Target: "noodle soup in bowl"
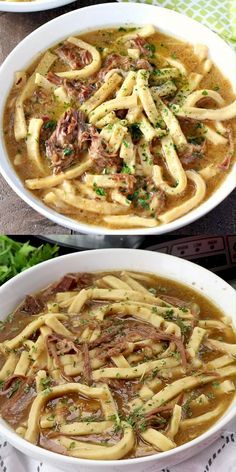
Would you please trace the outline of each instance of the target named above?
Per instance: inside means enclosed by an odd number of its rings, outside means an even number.
[[[63,470],[112,470],[142,471],[172,466],[193,456],[212,443],[235,414],[234,388],[235,362],[232,356],[235,336],[231,330],[231,320],[235,324],[235,291],[219,277],[195,264],[172,256],[138,250],[113,249],[91,251],[64,256],[41,264],[17,276],[1,287],[1,320],[18,308],[15,315],[5,322],[7,332],[1,331],[1,351],[9,349],[8,370],[18,370],[10,376],[1,370],[2,381],[8,375],[2,390],[7,408],[0,398],[2,435],[13,445],[27,455],[52,464]],[[135,335],[135,325],[139,324],[139,340],[129,338],[129,343],[140,342],[139,348],[112,353],[113,364],[102,361],[101,352],[107,352],[111,347],[103,337],[113,330],[113,348],[118,345],[117,323],[119,323],[119,336]],[[183,341],[188,355],[187,364],[194,363],[195,370],[190,377],[193,383],[202,375],[202,385],[190,385],[189,375],[178,372],[183,361],[179,342],[170,355],[181,327],[182,336],[193,315],[196,328],[190,330],[187,343]],[[45,351],[52,356],[52,343],[57,351],[61,350],[61,364],[53,367],[40,368],[40,353],[33,346],[40,347],[41,337],[45,336]],[[176,392],[175,400],[164,398],[165,392],[175,389],[179,378],[185,379],[180,390]],[[92,384],[86,380],[88,366],[84,349],[88,347],[92,371]],[[225,325],[223,340],[217,340],[216,325]],[[131,397],[124,396],[126,406],[121,416],[122,398],[127,384]],[[86,341],[84,331],[88,316],[92,331]],[[79,369],[80,341],[83,345],[83,372]],[[158,421],[162,420],[162,427],[156,423],[143,425],[156,415]],[[32,354],[27,369],[23,372],[27,352]],[[121,418],[121,432],[114,417],[118,411]],[[99,319],[100,334],[94,332],[98,327],[90,323]],[[157,408],[158,391],[163,397],[162,405]],[[46,436],[48,441],[39,444],[39,426],[41,436]],[[116,397],[116,382],[124,384]],[[21,398],[20,414],[25,413],[20,419],[16,403]],[[201,360],[205,366],[204,373],[198,372]],[[18,358],[13,368],[9,356]],[[30,369],[38,363],[33,379]],[[184,434],[189,433],[188,441],[182,444]],[[109,432],[110,422],[114,422],[112,436]],[[66,341],[70,341],[71,352],[67,350]],[[154,339],[153,328],[161,340]],[[82,408],[78,419],[76,407]],[[93,349],[97,349],[97,357],[93,358]],[[184,391],[187,384],[192,394]],[[166,373],[165,363],[171,363]],[[56,428],[52,425],[56,418],[58,422]],[[150,350],[155,349],[154,361]],[[127,405],[134,411],[128,414]],[[159,342],[163,343],[163,357]],[[83,325],[82,333],[80,329],[79,319]],[[67,364],[70,355],[73,364]],[[15,417],[11,418],[13,404]],[[181,409],[181,418],[175,413]],[[79,350],[73,351],[74,342]],[[158,325],[160,313],[163,321]],[[175,421],[171,423],[171,415],[175,416]],[[171,412],[164,408],[171,405]],[[86,428],[83,436],[80,428]],[[145,339],[151,341],[143,346]],[[101,407],[105,418],[101,418]],[[75,317],[80,309],[80,317]],[[70,323],[65,323],[69,315]],[[122,430],[125,421],[128,425]],[[89,428],[95,428],[92,434]],[[62,374],[58,375],[58,367]]]
[[[24,40],[11,54],[2,67],[2,77],[17,74],[13,88],[7,88],[2,98],[3,127],[5,136],[4,157],[1,167],[3,175],[18,194],[34,208],[58,223],[82,232],[104,234],[155,234],[168,232],[192,222],[209,211],[226,197],[235,186],[234,144],[235,126],[235,98],[233,89],[235,73],[235,54],[220,38],[195,21],[171,11],[147,5],[107,4],[82,9],[59,18],[38,29],[29,38],[37,37],[37,41]],[[84,28],[78,30],[78,21]],[[47,31],[52,39],[49,45]],[[18,57],[26,58],[22,64]],[[117,13],[114,21],[114,7]]]

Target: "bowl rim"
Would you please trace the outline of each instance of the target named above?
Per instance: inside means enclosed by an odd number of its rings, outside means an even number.
[[[236,161],[218,188],[204,201],[200,205],[181,217],[169,223],[161,224],[153,228],[114,229],[103,226],[99,226],[88,224],[59,213],[45,204],[24,186],[8,156],[3,136],[0,137],[0,146],[5,160],[0,163],[0,171],[6,181],[18,196],[31,207],[40,214],[57,224],[75,231],[89,234],[110,235],[144,235],[165,234],[183,227],[192,223],[217,207],[233,191],[236,186],[234,175],[236,168]],[[112,15],[114,15],[114,8],[119,10],[124,11],[128,8],[144,11],[162,12],[170,17],[184,20],[188,25],[192,25],[200,31],[204,31],[207,35],[218,42],[232,56],[232,60],[236,71],[236,56],[232,48],[222,38],[205,26],[193,19],[180,13],[156,5],[120,2],[122,3],[109,3],[93,5],[73,10],[55,18],[44,24],[32,32],[27,36],[13,49],[0,67],[0,75],[6,73],[8,69],[17,54],[37,35],[41,35],[43,31],[50,27],[57,28],[65,19],[69,20],[74,15],[80,16],[80,14],[97,11],[102,15],[103,10],[111,8]],[[3,112],[8,93],[3,92],[4,100],[0,120],[3,121]],[[104,27],[114,24],[112,21],[105,21]],[[84,32],[83,28],[78,28],[78,35]],[[92,31],[98,27],[85,28]],[[30,61],[26,60],[29,64],[32,63],[32,56]],[[49,43],[54,45],[57,41],[51,42]],[[138,20],[136,24],[141,24]],[[234,85],[231,80],[232,87]],[[44,50],[48,49],[49,45]]]
[[[75,0],[43,0],[25,1],[21,3],[21,2],[14,1],[8,2],[1,0],[0,1],[0,11],[2,11],[14,13],[26,13],[31,12],[42,11],[56,8],[75,2]]]
[[[196,438],[188,442],[169,451],[164,452],[138,458],[114,460],[96,460],[76,458],[62,455],[42,448],[31,443],[22,438],[13,430],[5,426],[6,422],[0,418],[0,424],[4,429],[3,434],[16,448],[18,443],[20,450],[27,451],[35,454],[36,458],[39,452],[46,459],[52,460],[54,459],[63,465],[63,463],[76,465],[101,466],[108,468],[117,465],[123,465],[146,464],[157,461],[158,465],[158,458],[167,459],[202,443],[203,449],[209,445],[204,445],[204,441],[210,438],[217,433],[219,433],[226,424],[235,417],[236,413],[236,397],[235,397],[225,414],[205,432]],[[126,254],[131,253],[138,258],[140,252],[145,255],[153,251],[138,249],[121,248],[109,249],[104,249],[96,249],[63,255],[43,262],[20,273],[8,281],[0,287],[0,296],[5,294],[3,292],[17,284],[20,279],[26,279],[36,274],[41,270],[57,264],[58,260],[62,263],[67,259],[78,258],[78,262],[81,257],[86,258],[92,252],[95,256],[103,257],[105,254],[112,257],[114,253]],[[178,268],[179,259],[182,264],[194,270],[197,266],[197,270],[213,282],[218,282],[222,287],[227,288],[230,294],[230,298],[235,299],[235,290],[226,282],[218,276],[205,268],[187,260],[168,254],[155,252],[153,257],[166,259],[168,267],[168,260],[174,262]],[[176,269],[175,277],[171,276],[166,276],[172,280],[176,280],[177,276],[177,269]],[[192,287],[193,290],[200,293],[198,289]],[[158,268],[154,273],[158,276]],[[204,292],[203,296],[207,297]],[[188,282],[184,283],[188,286]],[[113,270],[120,270],[116,268]]]

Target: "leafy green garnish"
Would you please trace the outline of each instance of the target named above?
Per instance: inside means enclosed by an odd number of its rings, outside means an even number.
[[[101,196],[105,196],[106,194],[106,192],[104,188],[100,187],[98,187],[96,183],[94,183],[93,188],[93,189],[96,193],[97,195]]]
[[[52,131],[54,131],[57,125],[57,121],[53,119],[49,120],[45,122],[43,127],[45,128],[43,129],[48,129]]]
[[[150,195],[147,191],[144,195],[143,193],[141,197],[140,195],[138,199],[137,197],[137,203],[141,208],[149,210],[150,209],[150,205],[149,203],[150,199]]]
[[[55,245],[54,247],[49,244],[44,244],[37,248],[29,244],[29,242],[25,243],[22,243],[15,241],[7,236],[3,235],[0,235],[0,285],[2,284],[17,274],[41,262],[49,259],[55,257],[58,253],[59,247]]]
[[[138,124],[136,123],[132,123],[134,124],[128,125],[129,132],[131,133],[132,140],[133,139],[135,141],[139,140],[142,136],[142,133],[140,129]]]

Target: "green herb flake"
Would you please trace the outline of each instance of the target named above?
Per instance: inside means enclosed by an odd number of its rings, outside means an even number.
[[[63,151],[64,156],[70,156],[73,152],[74,151],[70,148],[65,148]]]
[[[47,130],[53,131],[55,130],[57,125],[57,121],[53,119],[46,121],[43,126],[44,129],[49,129]]]

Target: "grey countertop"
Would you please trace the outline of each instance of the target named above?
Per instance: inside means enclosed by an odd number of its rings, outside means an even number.
[[[36,212],[19,198],[8,185],[0,175],[0,233],[11,234],[71,234],[69,230],[53,223]],[[46,22],[60,15],[73,10],[79,8],[97,3],[106,3],[102,0],[80,0],[64,7],[59,8],[43,12],[27,13],[22,14],[18,13],[15,14],[11,13],[0,12],[0,62],[1,64],[13,48],[26,36],[31,32]],[[219,234],[236,232],[236,190],[229,197],[210,213],[196,222],[173,233],[177,235]]]

